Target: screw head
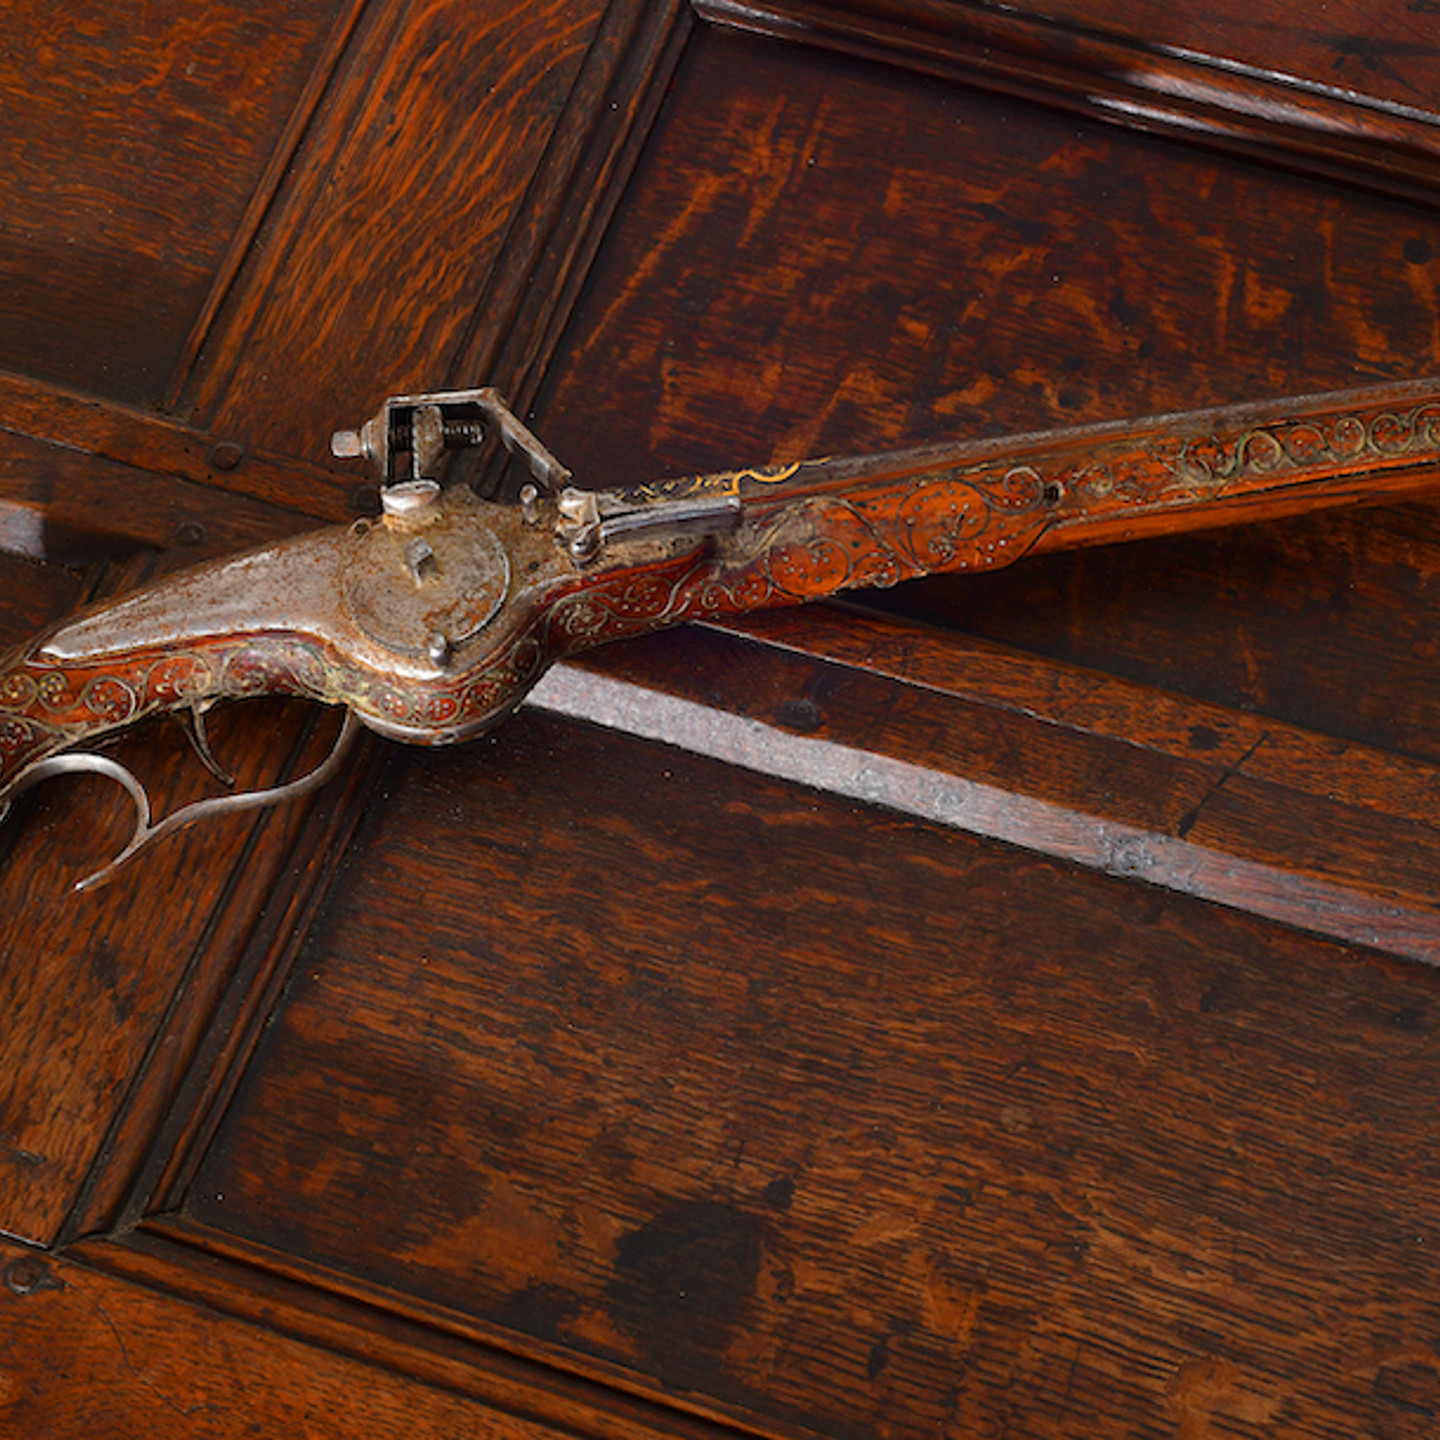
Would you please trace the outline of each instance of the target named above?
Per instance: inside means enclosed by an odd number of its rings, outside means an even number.
[[[44,1287],[49,1273],[46,1264],[38,1257],[22,1256],[12,1261],[4,1270],[4,1281],[7,1288],[17,1296],[27,1296]]]
[[[240,467],[245,457],[244,448],[237,443],[230,441],[222,441],[213,447],[209,455],[209,463],[212,468],[227,473]]]

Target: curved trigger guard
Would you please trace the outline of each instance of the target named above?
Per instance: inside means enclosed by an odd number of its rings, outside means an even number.
[[[135,807],[135,826],[130,840],[111,861],[73,886],[77,893],[95,888],[107,881],[146,845],[210,816],[265,807],[294,799],[317,789],[335,774],[362,727],[354,713],[349,711],[327,756],[305,775],[279,786],[192,802],[153,824],[149,797],[142,783],[128,768],[105,756],[83,753],[52,756],[38,762],[23,775],[11,793],[13,797],[52,776],[93,772],[116,781],[127,791]]]

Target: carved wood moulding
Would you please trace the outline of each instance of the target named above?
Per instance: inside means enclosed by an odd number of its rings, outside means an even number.
[[[914,0],[909,3],[817,3],[813,0],[696,0],[696,12],[711,23],[870,59],[1150,133],[1159,134],[1371,189],[1433,208],[1440,188],[1440,115],[1428,106],[1402,103],[1218,54],[1151,43],[1010,7]]]

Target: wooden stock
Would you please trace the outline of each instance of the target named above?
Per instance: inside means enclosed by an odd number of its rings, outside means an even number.
[[[1440,483],[1440,378],[1358,390],[850,460],[809,462],[782,470],[750,471],[637,489],[631,494],[712,495],[730,487],[746,501],[752,527],[766,543],[723,546],[686,579],[674,618],[731,613],[818,598],[845,589],[888,585],[923,575],[999,568],[1024,555],[1274,518],[1330,506],[1369,503],[1425,492]]]
[[[1440,380],[1419,382],[1007,439],[683,478],[610,493],[615,502],[638,510],[697,499],[738,497],[742,516],[733,533],[699,544],[628,550],[623,544],[589,564],[573,562],[544,527],[524,528],[511,507],[485,505],[452,492],[446,513],[453,523],[490,526],[517,576],[492,618],[444,664],[416,664],[385,650],[346,608],[341,583],[366,542],[364,527],[321,532],[236,562],[175,576],[145,594],[138,630],[131,601],[99,607],[41,637],[0,665],[0,800],[35,761],[154,714],[250,695],[282,694],[347,706],[369,727],[410,742],[443,743],[471,735],[508,713],[553,660],[580,649],[698,617],[717,617],[940,573],[991,570],[1031,553],[1208,527],[1419,493],[1440,484]],[[265,594],[264,576],[294,576],[327,567],[335,583],[309,596],[305,614],[288,611],[286,583]],[[237,571],[260,592],[226,608],[215,596]],[[244,625],[195,628],[196,605],[217,615],[244,615]]]

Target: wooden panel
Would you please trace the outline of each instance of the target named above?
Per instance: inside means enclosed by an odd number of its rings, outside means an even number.
[[[274,885],[304,808],[231,818],[165,842],[110,887],[75,895],[70,887],[116,854],[129,837],[132,814],[122,791],[94,777],[47,785],[18,803],[0,835],[0,1004],[8,1018],[0,1049],[0,1226],[15,1237],[52,1244],[63,1228],[147,1064],[158,1060],[162,1080],[123,1163],[132,1164],[169,1101],[175,1072],[183,1070],[255,911]],[[218,714],[211,731],[217,751],[243,789],[273,783],[291,766],[298,773],[323,756],[323,743],[309,731],[305,710],[248,704]],[[217,793],[176,726],[141,726],[109,753],[143,777],[159,814],[206,793]],[[157,1056],[151,1052],[158,1030],[178,1023],[183,1039]]]
[[[1298,9],[1284,0],[1261,0],[1257,3],[1205,3],[1201,0],[1108,0],[1101,8],[1084,0],[1026,0],[1019,11],[1138,37],[1151,47],[1176,46],[1269,72],[1433,113],[1440,84],[1440,44],[1436,40],[1434,0],[1330,0],[1318,14]]]
[[[134,1238],[78,1246],[112,1274],[57,1266],[64,1291],[5,1278],[10,1354],[56,1356],[67,1390],[18,1359],[0,1382],[21,1428],[232,1434],[240,1423],[325,1433],[537,1433],[984,1434],[1425,1433],[1433,1400],[1435,972],[1175,893],[1143,884],[1122,845],[1098,875],[974,835],[554,717],[531,713],[462,754],[394,754],[355,844],[345,847],[367,774],[304,810],[186,835],[93,904],[61,893],[119,822],[89,788],[48,786],[1,835],[0,1228],[46,1242],[140,1223]],[[210,543],[286,530],[298,517],[235,497],[189,512],[216,485],[338,514],[349,490],[322,454],[327,433],[393,387],[428,384],[481,355],[533,386],[552,351],[561,361],[539,405],[542,434],[595,484],[779,456],[990,432],[1440,369],[1440,225],[1433,213],[801,49],[707,33],[694,43],[571,328],[555,342],[686,24],[670,6],[411,7],[371,5],[214,330],[215,270],[169,394],[196,406],[193,429],[106,409],[24,382],[0,383],[25,432],[0,450],[0,530],[40,511],[43,554],[168,545],[192,522]],[[1245,905],[1245,863],[1335,887],[1391,924],[1385,943],[1435,951],[1433,767],[1323,738],[1313,726],[1432,758],[1431,512],[1399,510],[1021,574],[906,593],[900,609],[1112,671],[1094,676],[903,621],[758,620],[755,640],[674,635],[600,663],[613,673],[975,785],[1237,860],[1225,901]],[[249,782],[319,746],[300,714],[244,708],[219,716],[216,740]],[[151,729],[122,747],[172,803],[203,783],[175,734]],[[78,580],[49,569],[1,624],[17,632],[68,602]],[[117,1282],[119,1271],[262,1322],[255,1331]],[[444,1396],[284,1339],[300,1334],[446,1387]],[[164,473],[115,507],[139,464]],[[211,464],[220,439],[244,451],[238,470]],[[1127,675],[1213,698],[1156,696]],[[0,582],[31,571],[0,554]]]
[[[0,153],[5,179],[5,226],[0,251],[0,364],[139,404],[158,400],[315,66],[343,2],[322,4],[208,4],[183,13],[142,3],[8,6],[0,79],[7,101]]]
[[[0,1425],[7,1434],[121,1440],[140,1435],[159,1440],[236,1440],[245,1435],[367,1438],[480,1436],[487,1440],[541,1440],[559,1433],[547,1426],[484,1410],[461,1397],[285,1337],[262,1325],[248,1324],[69,1262],[0,1244],[0,1326],[7,1342],[0,1372]]]
[[[0,592],[6,596],[6,604],[0,608],[0,646],[6,647],[29,637],[57,615],[65,612],[75,603],[81,593],[82,581],[79,572],[52,565],[43,565],[0,548]]]
[[[583,680],[540,688],[538,702],[575,695],[580,702],[565,713],[607,715],[609,724],[783,776],[814,775],[830,788],[849,785],[847,766],[863,779],[845,792],[1036,850],[1419,959],[1440,963],[1440,922],[1435,919],[1440,833],[1433,821],[1440,776],[1434,768],[1345,744],[1260,717],[1244,715],[976,642],[824,606],[752,617],[743,628],[767,643],[741,644],[710,629],[676,632],[591,655],[585,667],[603,683],[589,690]],[[703,715],[608,691],[603,682],[616,678],[708,708]],[[845,752],[807,758],[777,732],[790,731]],[[722,721],[716,709],[773,727],[769,734]]]
[[[20,801],[0,832],[0,937],[8,1024],[0,1055],[0,1229],[43,1243],[67,1239],[77,1225],[112,1219],[195,1053],[255,905],[274,896],[278,873],[304,819],[303,809],[222,825],[157,848],[111,888],[79,898],[69,887],[117,851],[128,835],[128,807],[119,790],[93,779],[50,785]],[[179,565],[279,538],[306,524],[300,515],[195,483],[225,470],[208,438],[141,414],[9,377],[0,384],[8,423],[49,433],[46,443],[10,432],[0,437],[0,546],[40,561],[79,563],[129,556],[113,579],[122,586]],[[304,712],[249,705],[214,718],[216,742],[242,784],[273,779],[289,761],[316,754]],[[26,639],[79,599],[81,577],[56,563],[26,564],[7,555],[1,645]],[[206,791],[208,781],[176,728],[151,727],[125,739],[111,754],[140,773],[161,813]],[[241,455],[259,489],[298,468]]]
[[[168,552],[162,563],[171,566],[233,552],[280,538],[307,526],[302,515],[152,470],[100,458],[63,441],[51,443],[0,433],[0,550],[64,564],[84,564],[97,559],[126,557],[141,549]]]
[[[552,140],[512,226],[476,314],[455,372],[462,377],[482,377],[502,390],[519,413],[529,405],[551,359],[562,328],[623,193],[658,107],[663,103],[670,75],[690,33],[691,11],[685,0],[611,0]]]
[[[96,457],[95,471],[113,473],[122,465],[158,478],[146,481],[135,475],[125,505],[109,505],[92,516],[92,526],[133,524],[132,513],[147,503],[149,490],[170,490],[170,476],[189,482],[201,509],[232,511],[245,505],[214,494],[215,490],[227,490],[255,497],[271,506],[283,506],[294,514],[334,521],[355,514],[357,491],[368,490],[368,478],[353,467],[344,475],[282,457],[249,451],[230,437],[205,433],[153,414],[13,375],[0,374],[0,465],[18,474],[41,446],[62,448],[69,453],[69,469],[78,474],[84,457]],[[367,505],[375,503],[372,492],[362,500]]]
[[[363,419],[387,394],[434,388],[445,380],[471,325],[475,305],[585,55],[601,6],[447,3],[416,9],[396,0],[372,8],[305,145],[259,246],[201,359],[190,400],[208,427],[242,438],[247,445],[325,462],[331,429]]]
[[[1079,664],[1093,665],[1151,684],[1292,722],[1335,736],[1426,759],[1440,757],[1440,642],[1434,622],[1440,549],[1440,513],[1432,505],[1330,515],[1230,532],[1038,559],[976,587],[923,583],[896,597],[872,597],[870,603]]]
[[[197,1045],[259,903],[271,894],[304,818],[304,807],[228,820],[159,845],[111,887],[77,896],[70,887],[116,853],[130,834],[130,806],[118,787],[87,777],[47,785],[18,801],[0,832],[0,991],[9,1021],[0,1039],[0,1230],[47,1244],[64,1237],[67,1219],[98,1177],[92,1168],[102,1155],[120,1174],[108,1178],[107,1205],[128,1185]],[[133,551],[131,564],[106,572],[109,585],[124,587],[191,557],[287,534],[297,518],[235,497],[196,507],[196,486],[31,442],[30,464],[0,478],[0,516],[16,532],[24,520],[40,554]],[[228,707],[211,721],[215,745],[241,786],[271,783],[291,765],[306,768],[322,755],[327,736],[305,708],[251,703]],[[109,749],[147,784],[158,815],[214,789],[176,726],[143,726]],[[0,555],[6,587],[0,643],[18,642],[69,608],[86,588],[76,572]],[[187,525],[195,530],[177,550],[153,553]]]
[[[1440,219],[1394,204],[887,72],[709,31],[691,48],[627,204],[560,350],[567,359],[536,407],[546,442],[594,485],[750,462],[1017,430],[1345,385],[1440,368],[1434,275],[1440,263]]]
[[[608,1384],[568,1374],[549,1356],[537,1359],[517,1355],[503,1330],[475,1321],[457,1325],[454,1313],[413,1303],[406,1319],[387,1312],[385,1292],[363,1280],[352,1278],[336,1288],[333,1277],[297,1259],[195,1227],[176,1215],[152,1220],[122,1241],[84,1241],[72,1251],[87,1264],[310,1341],[471,1398],[480,1411],[474,1423],[487,1423],[494,1412],[522,1416],[530,1426],[603,1440],[732,1440],[738,1433],[666,1402],[647,1401]]]
[[[553,718],[525,715],[470,755],[398,756],[337,891],[309,934],[285,1002],[182,1200],[187,1224],[404,1315],[507,1333],[514,1349],[768,1433],[1202,1433],[1211,1425],[1347,1434],[1379,1411],[1403,1434],[1435,1371],[1415,1350],[1435,1276],[1415,1240],[1437,1226],[1427,1187],[1394,1184],[1425,1169],[1440,1094],[1430,1080],[1435,973],[1136,884]],[[1437,222],[1401,205],[794,50],[706,33],[694,44],[537,405],[542,434],[590,483],[1277,393],[1440,367],[1429,281]],[[732,644],[674,638],[650,647],[681,692],[907,758],[1394,901],[1433,939],[1431,771],[1247,717],[1094,680],[1089,703],[1132,707],[1108,734],[1044,710],[1053,672],[1035,667],[1033,706],[1014,691],[967,699],[970,755],[957,754],[955,704],[854,676],[826,722],[833,672],[758,670]],[[1402,512],[1283,542],[1311,568],[1262,572],[1241,605],[1222,582],[1193,614],[1169,607],[1162,573],[1128,592],[1133,629],[1112,634],[1051,580],[1009,580],[1012,638],[1123,673],[1148,630],[1157,654],[1178,656],[1205,624],[1223,638],[1191,650],[1200,695],[1222,670],[1212,657],[1273,634],[1248,682],[1276,706],[1337,626],[1350,677],[1316,713],[1342,735],[1377,715],[1359,678],[1399,688],[1431,659],[1421,624],[1429,542],[1406,550]],[[1317,605],[1323,535],[1395,535],[1354,558],[1349,604]],[[948,582],[901,605],[985,605],[985,591]],[[1247,623],[1272,584],[1296,597],[1281,619]]]
[[[698,13],[719,24],[866,58],[1006,96],[1250,157],[1368,188],[1433,208],[1440,169],[1440,129],[1433,109],[1387,103],[1360,89],[1341,88],[1241,63],[1205,52],[1206,41],[1223,37],[1191,23],[1191,38],[1201,49],[1156,45],[1144,33],[1107,33],[1105,12],[1094,10],[1079,24],[1056,23],[1018,7],[938,3],[932,0],[697,0]],[[1327,30],[1317,30],[1310,38],[1340,39]]]
[[[479,757],[405,756],[352,859],[347,886],[312,935],[289,995],[194,1186],[188,1209],[197,1220],[395,1288],[536,1337],[760,1424],[870,1433],[1163,1431],[1188,1415],[1253,1414],[1305,1433],[1343,1432],[1418,1364],[1410,1342],[1435,1282],[1428,1239],[1440,1221],[1428,1187],[1394,1183],[1424,1173],[1440,1102],[1432,1061],[1436,975],[1217,910],[561,721],[519,718]],[[445,882],[468,874],[478,906]]]

